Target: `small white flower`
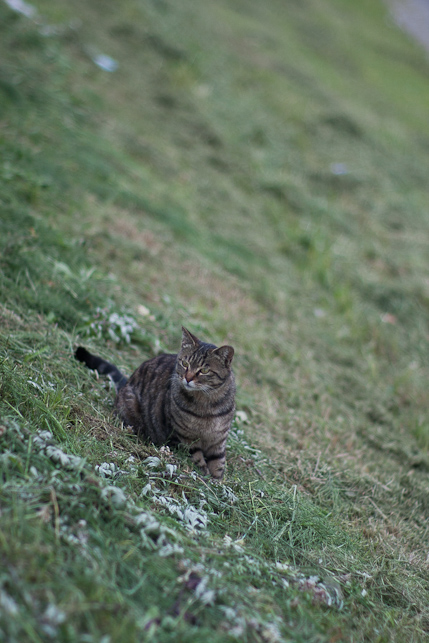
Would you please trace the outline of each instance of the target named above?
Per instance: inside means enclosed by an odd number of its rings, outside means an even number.
[[[108,477],[112,477],[115,475],[116,465],[113,463],[109,463],[105,462],[103,463],[95,466],[95,470],[100,476],[105,478]]]
[[[198,529],[203,529],[207,526],[208,518],[206,514],[198,512],[191,504],[184,510],[184,514],[183,518],[186,526],[193,530]]]
[[[195,596],[205,605],[213,605],[215,600],[216,595],[214,590],[207,589],[207,584],[208,580],[207,577],[203,577],[201,581],[197,586],[195,590]]]
[[[234,542],[231,537],[227,535],[225,535],[223,541],[224,544],[226,548],[233,547],[237,552],[241,553],[244,552],[242,545],[244,545],[244,539],[238,539]]]
[[[129,472],[122,470],[117,467],[115,463],[109,463],[105,462],[95,466],[95,470],[101,477],[108,478],[113,478],[118,476],[122,474],[128,475]]]
[[[330,169],[331,173],[338,176],[345,175],[349,173],[349,170],[347,166],[344,162],[337,162],[335,163],[331,163],[330,165]]]
[[[141,304],[137,308],[138,313],[143,317],[146,317],[150,315],[151,314],[149,309],[145,306]]]
[[[13,616],[17,615],[19,610],[18,606],[14,599],[8,595],[4,590],[0,590],[0,606],[4,611],[7,615]]]
[[[288,563],[282,563],[278,562],[276,563],[276,567],[278,570],[285,571],[292,569]]]
[[[171,479],[176,472],[177,470],[177,465],[170,464],[166,464],[166,473]]]
[[[147,512],[141,511],[138,515],[134,517],[134,522],[136,526],[145,525],[148,521],[149,514]]]
[[[236,411],[235,416],[236,421],[239,423],[247,423],[248,421],[248,415],[243,411]]]
[[[51,432],[47,431],[42,431],[38,430],[36,435],[33,439],[33,444],[39,448],[40,449],[42,449],[46,447],[46,445],[53,441],[53,436]]]
[[[238,500],[238,498],[234,493],[231,488],[226,485],[224,485],[220,488],[222,489],[222,494],[227,500],[233,504],[234,503]]]
[[[153,468],[157,468],[160,466],[161,462],[160,458],[159,458],[155,456],[152,456],[145,459],[144,462],[148,467]]]
[[[227,548],[231,547],[232,543],[233,542],[231,537],[230,536],[226,534],[223,539],[224,544]]]
[[[269,623],[264,626],[262,633],[263,640],[269,643],[276,643],[282,640],[280,632],[276,624],[272,623]]]
[[[236,615],[236,611],[232,608],[228,606],[220,606],[220,609],[224,614],[227,619],[231,620],[235,619]]]
[[[122,506],[126,504],[126,496],[122,489],[118,487],[114,486],[106,486],[101,492],[101,497],[103,501],[110,502],[117,509],[121,508]]]
[[[140,495],[143,496],[147,496],[152,490],[152,486],[150,482],[148,482],[142,490]]]
[[[28,3],[23,0],[5,0],[9,7],[13,10],[24,15],[28,18],[32,18],[36,16],[38,10],[34,6]]]
[[[245,622],[241,623],[241,622],[235,625],[230,631],[229,629],[229,634],[233,637],[239,639],[243,636],[245,629]]]
[[[160,548],[158,552],[159,556],[164,557],[171,556],[169,555],[176,554],[182,554],[184,551],[183,547],[179,545],[175,544],[167,543]]]
[[[63,467],[67,469],[76,469],[83,465],[84,461],[82,458],[65,453],[60,449],[49,444],[46,448],[46,455],[54,462],[58,463]]]
[[[153,516],[149,516],[149,518],[144,527],[142,530],[143,531],[147,534],[152,534],[156,535],[159,534],[160,528],[160,523]]]
[[[66,618],[65,613],[61,610],[54,604],[49,604],[41,618],[42,626],[43,631],[51,638],[55,638],[57,635],[57,630],[58,626],[64,622]]]
[[[27,383],[31,384],[35,389],[41,392],[43,392],[43,390],[41,386],[37,383],[30,379],[26,381],[28,382]]]

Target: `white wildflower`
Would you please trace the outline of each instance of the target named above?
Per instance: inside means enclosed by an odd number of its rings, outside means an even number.
[[[136,460],[135,456],[130,455],[125,462],[125,463],[128,467],[130,473],[134,475],[138,473],[138,468],[136,465]]]
[[[223,539],[224,544],[227,548],[231,547],[232,543],[233,542],[231,537],[230,536],[226,534]]]
[[[173,554],[182,554],[184,551],[183,547],[177,544],[166,543],[166,544],[161,547],[158,552],[159,556],[163,557],[167,557]]]
[[[140,496],[147,496],[151,491],[152,493],[152,485],[149,481],[142,490],[140,494]]]
[[[235,415],[235,419],[237,423],[246,423],[250,420],[248,420],[248,415],[243,411],[236,411]]]
[[[208,589],[207,587],[208,577],[203,577],[200,582],[197,586],[195,590],[195,596],[205,605],[213,605],[215,600],[216,595],[214,590]]]
[[[236,615],[236,610],[228,606],[220,606],[220,610],[224,613],[226,618],[230,620],[231,620],[235,619]]]
[[[183,515],[183,519],[186,527],[190,528],[192,530],[203,529],[207,526],[208,518],[206,513],[197,511],[192,505],[190,505],[184,509]]]
[[[61,610],[54,604],[49,604],[41,618],[41,627],[45,634],[51,638],[56,638],[58,626],[62,624],[65,621],[66,617],[65,613]]]
[[[173,529],[162,524],[160,526],[160,532],[162,536],[170,536],[176,539],[180,540],[181,538],[178,532],[177,532]]]
[[[105,478],[108,477],[114,477],[116,468],[116,464],[104,462],[99,465],[95,465],[95,470],[100,476]]]
[[[144,463],[147,464],[148,467],[153,468],[157,468],[159,467],[161,463],[161,459],[155,456],[150,456],[144,460]]]
[[[33,439],[33,444],[39,448],[44,449],[47,445],[53,441],[53,436],[51,432],[49,431],[43,431],[39,430],[36,435]]]
[[[41,386],[37,383],[30,379],[28,379],[27,382],[28,383],[30,384],[40,392],[43,392],[43,390]]]
[[[145,306],[141,304],[137,307],[137,309],[138,313],[143,317],[147,317],[151,314],[149,309]]]
[[[166,464],[166,473],[171,479],[176,472],[177,470],[177,465],[170,464]]]
[[[124,506],[126,503],[127,498],[123,490],[118,487],[110,485],[104,488],[101,492],[101,497],[103,501],[109,502],[116,508],[118,509]]]
[[[181,509],[178,504],[178,501],[170,497],[165,496],[161,496],[156,499],[157,503],[162,505],[167,508],[169,512],[173,515],[177,516],[180,520],[184,520],[184,515]]]
[[[349,173],[349,170],[347,166],[344,162],[336,162],[330,164],[330,170],[332,174],[340,176],[345,175]]]
[[[105,54],[97,54],[92,57],[93,62],[99,67],[105,71],[112,72],[116,71],[119,65],[117,61],[111,57]]]
[[[84,461],[82,458],[65,453],[60,449],[49,444],[46,448],[46,455],[54,462],[58,463],[63,467],[67,469],[76,469],[83,465]]]
[[[206,512],[201,509],[197,510],[193,505],[189,505],[185,495],[183,493],[183,502],[181,505],[177,499],[167,496],[160,496],[156,498],[156,502],[166,508],[171,514],[175,516],[184,523],[184,526],[192,531],[199,529],[203,529],[207,527],[208,519]]]
[[[138,514],[138,515],[134,517],[134,522],[136,526],[145,525],[153,518],[152,515],[147,512],[143,511]]]
[[[19,610],[18,606],[14,599],[7,594],[4,590],[0,590],[0,608],[7,614],[11,616],[17,615]]]
[[[225,547],[230,548],[230,547],[234,548],[237,552],[241,553],[245,551],[242,545],[244,545],[244,539],[238,539],[234,542],[231,537],[227,535],[225,535],[223,540]]]
[[[15,465],[21,465],[21,461],[20,457],[16,455],[16,454],[9,451],[4,452],[6,453],[0,454],[0,462],[4,462],[7,466],[8,464]]]
[[[286,563],[276,562],[276,565],[275,565],[278,570],[285,571],[289,571],[291,568],[290,564]]]
[[[36,16],[38,10],[34,6],[28,3],[23,0],[5,0],[6,4],[13,10],[24,15],[28,18],[32,18]]]
[[[245,629],[245,623],[244,619],[240,619],[242,622],[237,623],[230,631],[229,629],[229,635],[235,638],[240,639],[244,635]]]
[[[143,531],[147,534],[150,535],[158,535],[160,532],[160,525],[159,521],[154,518],[153,516],[149,516],[147,521],[144,525]]]
[[[95,466],[95,470],[101,477],[106,478],[113,478],[118,476],[122,474],[128,474],[128,472],[118,468],[115,463],[109,463],[105,462]]]
[[[231,504],[235,503],[238,499],[238,498],[234,493],[230,487],[226,485],[224,485],[220,488],[222,489],[222,494]]]
[[[276,624],[272,623],[269,623],[264,625],[262,633],[263,640],[269,643],[277,643],[282,640],[280,632]]]
[[[319,581],[320,580],[318,576],[309,576],[306,581],[308,585],[313,586],[315,586]]]
[[[57,447],[53,445],[53,434],[49,431],[41,431],[39,430],[33,438],[33,444],[41,451],[45,450],[46,455],[54,462],[61,465],[63,467],[69,469],[76,469],[84,464],[84,460],[80,457],[67,454]]]

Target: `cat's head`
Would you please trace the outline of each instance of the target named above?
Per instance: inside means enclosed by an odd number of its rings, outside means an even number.
[[[176,371],[183,387],[190,391],[200,390],[208,393],[212,390],[220,388],[230,376],[231,370],[231,364],[234,353],[234,349],[227,345],[219,347],[201,341],[186,329],[182,327],[182,341],[181,348],[178,354],[176,364]]]

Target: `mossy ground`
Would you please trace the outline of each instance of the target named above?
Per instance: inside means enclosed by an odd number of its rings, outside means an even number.
[[[427,411],[429,274],[428,159],[428,62],[421,50],[395,29],[381,4],[369,0],[353,6],[340,0],[264,3],[234,0],[202,5],[192,2],[39,2],[31,19],[0,5],[1,180],[0,261],[1,522],[0,633],[9,641],[304,641],[424,641],[429,631],[428,511],[429,423]],[[208,340],[234,344],[239,416],[231,436],[225,484],[218,486],[195,475],[186,454],[168,452],[137,441],[111,417],[113,392],[72,359],[75,345],[82,342],[128,371],[161,350],[178,350],[181,323]],[[112,74],[99,68],[92,59],[102,52],[120,63]]]

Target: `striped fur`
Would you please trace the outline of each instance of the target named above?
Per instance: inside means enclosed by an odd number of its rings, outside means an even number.
[[[128,380],[115,366],[79,347],[75,353],[75,357],[100,373],[110,376],[114,382],[117,390],[115,405],[117,414],[124,423],[131,426],[140,437],[149,439],[156,445],[168,444],[174,446],[182,443],[188,447],[194,461],[205,474],[209,474],[216,479],[221,479],[224,475],[226,443],[235,410],[235,381],[231,366],[234,350],[231,346],[217,346],[202,342],[183,327],[182,344],[178,354],[162,354],[141,364]]]

